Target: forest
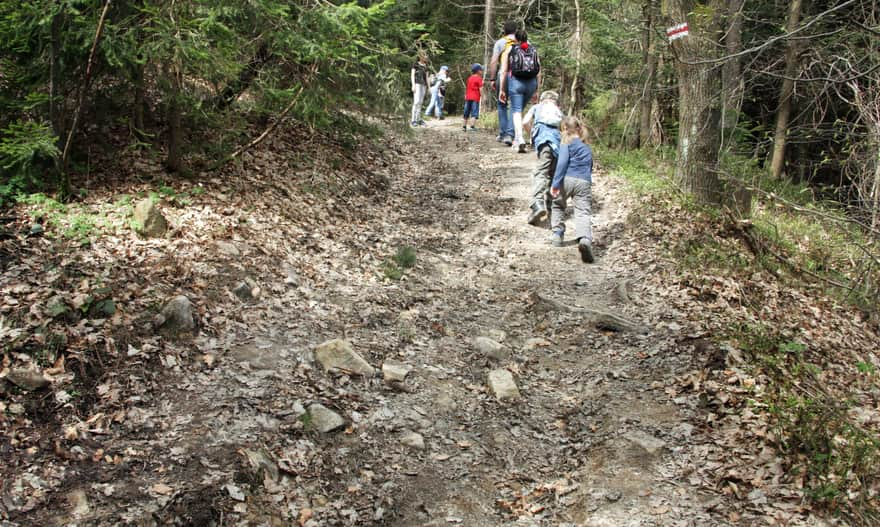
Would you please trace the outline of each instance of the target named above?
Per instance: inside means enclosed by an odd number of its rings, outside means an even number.
[[[432,209],[440,198],[496,217],[515,197],[480,202],[489,190],[468,179],[458,190],[449,174],[490,172],[503,161],[474,155],[472,140],[408,128],[410,69],[420,52],[428,55],[430,72],[448,65],[447,116],[460,116],[472,63],[487,65],[504,20],[518,21],[541,54],[542,87],[560,92],[560,108],[586,122],[600,172],[626,180],[632,216],[619,229],[642,233],[628,244],[671,265],[666,285],[685,291],[689,302],[668,300],[675,311],[699,313],[693,302],[707,302],[700,327],[675,341],[701,364],[743,353],[744,364],[702,369],[700,375],[653,378],[671,399],[693,393],[692,411],[718,416],[697,421],[716,452],[758,441],[767,447],[741,454],[742,467],[771,451],[782,468],[747,479],[726,463],[712,485],[723,499],[752,504],[707,507],[707,524],[795,524],[815,513],[837,524],[872,525],[880,519],[880,390],[876,338],[880,321],[880,4],[867,0],[706,0],[489,0],[478,2],[287,0],[0,0],[0,423],[3,475],[0,524],[62,524],[68,500],[86,525],[137,523],[138,518],[104,516],[97,499],[70,481],[112,482],[115,472],[44,477],[27,501],[23,476],[29,468],[94,462],[129,467],[123,447],[96,446],[132,420],[132,393],[159,393],[162,374],[207,375],[239,344],[231,335],[278,335],[259,321],[316,316],[291,331],[311,347],[332,332],[367,339],[377,312],[394,311],[394,353],[422,340],[453,338],[452,322],[405,317],[438,291],[409,276],[415,257],[450,249],[450,237],[471,227]],[[310,462],[282,456],[284,440],[312,441],[305,416],[286,437],[240,456],[235,448],[201,463],[211,469],[223,459],[238,458],[235,483],[211,483],[180,493],[151,480],[148,486],[162,505],[146,509],[157,524],[223,525],[223,514],[249,525],[242,505],[303,525],[418,524],[400,503],[384,502],[381,478],[328,490],[326,466],[320,466],[324,502],[283,491],[285,474],[305,473],[333,456],[311,443]],[[525,503],[550,492],[559,501],[569,487],[535,481],[530,493],[494,498],[494,510],[513,526],[516,516],[593,525],[581,517],[546,516]],[[302,401],[338,397],[335,408],[363,415],[373,402],[352,402],[348,374],[315,382],[312,372],[291,367],[311,389]],[[182,340],[161,331],[166,300],[177,295],[197,296],[195,332]],[[136,210],[142,198],[176,213],[177,222],[153,242]],[[574,312],[534,296],[553,322],[535,324],[545,337]],[[444,171],[434,198],[411,181],[433,164]],[[395,230],[371,207],[399,206],[404,229]],[[485,90],[480,125],[491,133],[495,95]],[[722,431],[751,427],[762,432],[725,444]],[[353,290],[366,276],[380,308]],[[54,516],[28,520],[28,513],[47,503]],[[422,237],[420,246],[403,238],[410,227]],[[33,382],[16,380],[22,371],[39,372]],[[786,492],[754,483],[766,476]],[[298,295],[293,309],[284,296],[288,287]],[[464,451],[474,438],[449,440]],[[614,219],[606,197],[598,213]],[[493,245],[484,232],[469,243]],[[615,370],[598,376],[625,383]],[[222,307],[234,299],[254,309]],[[503,301],[525,295],[510,289]],[[355,495],[364,503],[339,505]],[[246,242],[261,248],[240,254]]]

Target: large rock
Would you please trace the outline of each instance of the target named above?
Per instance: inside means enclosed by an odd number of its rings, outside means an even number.
[[[49,380],[44,377],[41,371],[35,368],[21,368],[12,368],[6,377],[8,381],[25,390],[30,391],[35,391],[48,386]]]
[[[501,368],[493,370],[489,373],[488,378],[489,385],[492,391],[498,400],[514,400],[520,398],[520,394],[512,374],[506,369]]]
[[[168,302],[156,318],[156,325],[160,328],[174,332],[185,332],[194,330],[196,326],[191,302],[186,296],[178,295]]]
[[[416,450],[425,450],[425,444],[423,436],[421,434],[414,432],[410,431],[403,434],[401,438],[401,443],[407,446]]]
[[[320,404],[316,403],[308,406],[308,417],[309,415],[308,427],[324,433],[328,433],[343,426],[347,423],[340,415]]]
[[[323,343],[318,346],[315,351],[316,360],[328,371],[335,369],[354,375],[371,376],[374,372],[374,368],[352,349],[351,345],[346,341],[339,339],[335,339]]]
[[[160,237],[164,235],[168,228],[168,222],[152,201],[151,199],[144,199],[137,203],[134,209],[133,218],[134,229],[139,234],[145,237]]]

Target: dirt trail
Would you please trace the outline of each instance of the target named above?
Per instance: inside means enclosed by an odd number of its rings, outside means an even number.
[[[112,468],[82,468],[70,474],[54,506],[40,513],[40,524],[67,524],[72,516],[82,525],[316,525],[471,526],[538,525],[618,526],[637,525],[726,525],[720,496],[700,492],[700,483],[687,476],[701,455],[690,439],[695,430],[664,390],[690,359],[677,351],[681,328],[658,292],[646,289],[639,245],[627,237],[625,199],[617,183],[598,171],[594,186],[596,264],[582,265],[575,247],[551,248],[547,230],[525,224],[533,154],[518,155],[496,142],[489,132],[464,133],[454,118],[417,130],[418,151],[404,152],[416,168],[401,164],[389,196],[364,226],[329,226],[326,233],[303,234],[301,262],[321,271],[316,279],[290,272],[286,291],[268,290],[259,308],[243,309],[237,334],[197,338],[194,345],[211,360],[182,351],[165,379],[130,378],[128,382],[154,382],[150,397],[131,401],[124,419],[102,443],[102,452],[119,453],[123,461]],[[414,368],[402,388],[385,386],[379,375],[371,378],[326,373],[313,361],[316,344],[343,337],[375,368],[393,359]],[[393,249],[408,244],[417,250],[417,264],[399,281],[385,281],[357,246],[366,243]],[[565,305],[612,311],[643,324],[647,333],[604,331],[585,316],[536,299],[535,293]],[[302,408],[320,402],[346,419],[344,429],[325,434],[313,430]],[[518,401],[498,402],[487,386],[487,374],[498,367],[512,372],[522,396]]]

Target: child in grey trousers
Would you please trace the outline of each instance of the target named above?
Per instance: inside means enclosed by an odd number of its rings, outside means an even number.
[[[562,141],[554,177],[551,184],[550,192],[553,199],[551,214],[552,244],[557,247],[562,246],[566,229],[563,221],[567,198],[572,200],[574,209],[574,237],[577,241],[581,259],[585,263],[592,263],[594,259],[592,247],[591,206],[591,193],[593,158],[591,147],[584,142],[587,136],[585,126],[575,117],[569,116],[562,119],[561,128]]]

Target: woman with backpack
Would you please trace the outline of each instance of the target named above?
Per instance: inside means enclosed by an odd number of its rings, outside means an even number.
[[[509,101],[514,129],[514,139],[512,148],[521,153],[526,153],[526,143],[523,132],[523,111],[527,102],[537,102],[537,95],[540,83],[540,63],[536,49],[528,40],[527,32],[523,29],[519,29],[515,35],[517,41],[509,51],[507,61],[502,64],[500,96],[505,102]]]

